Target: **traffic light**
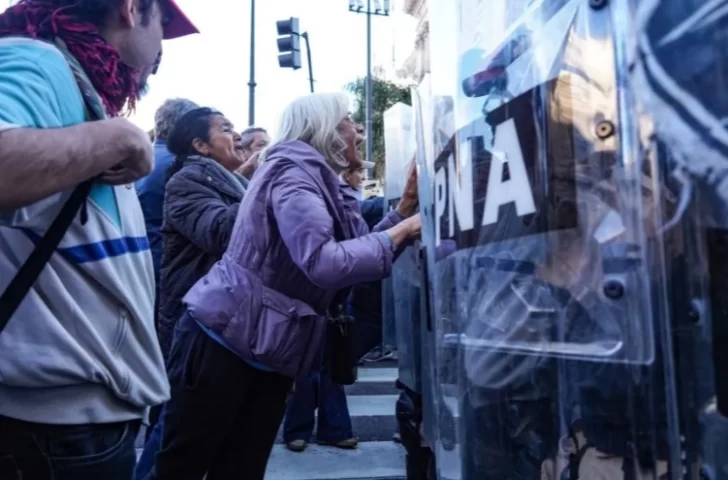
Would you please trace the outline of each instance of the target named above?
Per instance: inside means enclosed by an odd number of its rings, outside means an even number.
[[[381,3],[380,0],[373,0],[373,8],[370,13],[376,15],[388,15],[390,11],[390,0],[384,0]],[[364,2],[363,0],[349,0],[349,11],[360,13],[366,13]]]
[[[279,54],[278,59],[280,67],[285,68],[291,68],[295,70],[301,68],[300,41],[299,19],[295,17],[291,17],[290,19],[286,20],[277,21],[276,24],[278,36],[277,43]]]

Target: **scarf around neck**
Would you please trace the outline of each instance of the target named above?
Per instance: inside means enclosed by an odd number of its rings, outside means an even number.
[[[60,40],[68,51],[77,61],[101,98],[108,116],[117,116],[127,103],[129,111],[133,111],[138,95],[138,91],[135,70],[122,62],[117,49],[104,40],[97,26],[79,19],[72,11],[72,6],[62,7],[55,5],[55,0],[22,0],[0,15],[0,37],[19,36],[46,41],[55,44]]]
[[[223,167],[220,163],[210,158],[199,155],[195,156],[190,156],[186,158],[189,160],[199,160],[217,171],[223,176],[224,176],[229,183],[241,196],[245,194],[249,182],[241,175],[236,172],[231,172]]]

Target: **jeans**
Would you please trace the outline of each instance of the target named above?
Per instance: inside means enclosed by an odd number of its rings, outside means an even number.
[[[161,449],[157,453],[152,471],[147,475],[146,480],[201,480],[206,476],[207,480],[224,480],[243,477],[247,480],[263,480],[267,464],[285,409],[287,397],[293,380],[276,373],[257,370],[206,334],[191,316],[185,314],[177,324],[168,366],[171,390],[171,398],[165,406],[160,422],[163,426]]]
[[[353,438],[352,426],[345,393],[343,386],[334,383],[325,372],[311,374],[306,378],[296,381],[295,392],[289,399],[284,424],[284,439],[286,443],[296,440],[309,441],[313,433],[315,421],[315,412],[318,407],[318,421],[316,438],[318,442],[333,443]]]
[[[134,421],[106,424],[68,425],[49,425],[24,422],[0,416],[0,480],[128,480],[132,475],[136,459],[134,443],[141,421]]]
[[[319,372],[310,373],[307,377],[297,380],[295,386],[295,392],[290,396],[287,407],[284,424],[284,439],[286,443],[296,440],[309,441],[313,433],[315,422],[315,413],[318,408],[317,442],[332,443],[353,438],[352,426],[344,387],[333,382],[325,370],[328,362],[326,339],[318,354]]]

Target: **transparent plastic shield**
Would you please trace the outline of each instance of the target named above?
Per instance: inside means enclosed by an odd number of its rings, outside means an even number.
[[[385,154],[386,158],[384,192],[385,198],[394,202],[399,200],[405,185],[409,166],[415,153],[415,145],[412,107],[403,103],[397,103],[383,113]]]
[[[652,322],[639,320],[651,317],[649,282],[642,256],[644,252],[641,224],[642,192],[631,184],[634,173],[620,164],[615,125],[617,114],[616,82],[612,64],[603,60],[613,58],[608,17],[583,8],[583,2],[540,2],[505,32],[507,37],[475,65],[464,65],[455,104],[457,132],[435,158],[435,247],[451,242],[448,261],[454,264],[458,281],[467,289],[459,292],[458,330],[448,340],[470,348],[465,363],[471,375],[485,385],[510,382],[510,376],[482,374],[490,352],[510,352],[539,357],[581,358],[609,362],[648,364],[654,357]]]
[[[724,1],[695,0],[687,1],[668,0],[660,2],[651,0],[642,2],[624,2],[614,16],[634,18],[635,38],[629,38],[629,31],[623,34],[620,63],[630,66],[631,99],[634,103],[633,118],[639,119],[639,149],[645,153],[653,171],[659,171],[661,188],[674,197],[671,208],[665,209],[661,231],[665,252],[665,291],[663,328],[672,334],[662,338],[662,350],[666,353],[665,366],[667,401],[671,408],[671,478],[728,480],[728,303],[726,293],[728,289],[728,187],[726,183],[728,168],[728,92],[725,87],[728,67],[728,4]]]
[[[627,101],[622,94],[627,66],[619,66],[614,39],[614,7],[608,2],[553,0],[526,2],[495,0],[489,2],[433,0],[431,48],[447,48],[458,61],[449,91],[435,89],[432,96],[452,99],[452,113],[433,113],[432,125],[442,125],[443,136],[432,136],[432,157],[421,170],[421,202],[431,208],[422,228],[427,251],[436,379],[434,405],[440,405],[435,432],[440,479],[592,478],[608,479],[657,478],[668,472],[671,441],[675,440],[674,411],[665,394],[670,389],[660,351],[664,346],[663,294],[666,288],[659,235],[662,190],[654,183],[654,172],[635,159],[637,127],[624,120]],[[444,9],[453,8],[458,20],[450,31],[434,28]],[[435,61],[449,56],[433,54],[432,73],[452,67]]]
[[[433,139],[435,134],[433,121],[434,106],[441,102],[441,97],[432,97],[430,77],[426,75],[421,84],[411,90],[416,144],[416,158],[418,173],[420,197],[420,211],[423,221],[423,229],[422,242],[419,243],[418,258],[422,280],[420,297],[422,317],[420,326],[421,334],[422,389],[423,411],[423,433],[426,443],[434,451],[437,445],[437,421],[442,404],[438,373],[435,337],[432,312],[433,306],[433,283],[429,281],[429,270],[434,264],[428,252],[434,248],[434,223],[432,215],[434,203],[432,195],[431,173]],[[450,102],[450,111],[452,111],[452,102]]]
[[[417,155],[420,195],[420,209],[423,220],[422,232],[421,267],[424,275],[427,279],[423,292],[423,307],[424,317],[422,326],[423,416],[423,432],[426,441],[437,457],[437,466],[442,478],[458,478],[459,464],[459,454],[456,425],[457,421],[457,349],[441,341],[448,328],[446,324],[437,320],[452,318],[454,310],[454,296],[455,288],[454,277],[448,268],[447,262],[436,262],[434,204],[434,151],[440,151],[455,132],[452,97],[437,95],[429,95],[431,85],[427,79],[411,93],[415,112],[417,141]]]
[[[449,262],[437,262],[438,252],[442,252],[442,247],[436,247],[435,234],[435,152],[441,152],[455,132],[455,105],[452,86],[456,83],[457,58],[455,44],[456,10],[451,2],[428,2],[430,24],[430,53],[432,69],[431,73],[413,94],[413,106],[421,112],[422,130],[418,132],[418,165],[420,201],[422,220],[423,267],[428,278],[427,291],[429,308],[426,324],[427,335],[423,357],[423,369],[432,381],[431,387],[425,390],[423,401],[425,439],[435,454],[438,477],[445,479],[461,479],[458,400],[459,390],[459,378],[463,373],[459,366],[459,352],[457,347],[443,341],[446,334],[453,332],[451,319],[455,319],[457,283]]]
[[[420,285],[421,279],[417,256],[417,247],[408,247],[402,252],[393,265],[391,277],[392,301],[392,317],[396,327],[396,345],[398,353],[399,381],[415,392],[421,392],[421,324]],[[386,156],[384,195],[389,209],[394,209],[399,201],[415,154],[413,115],[412,107],[398,102],[384,113],[385,152]]]

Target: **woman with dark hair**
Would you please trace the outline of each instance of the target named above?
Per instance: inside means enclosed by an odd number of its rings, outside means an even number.
[[[241,138],[229,120],[220,113],[209,108],[197,108],[183,115],[171,131],[167,140],[167,148],[176,158],[169,170],[163,210],[163,222],[161,230],[163,251],[160,273],[160,295],[157,330],[164,357],[169,358],[175,324],[185,311],[182,298],[198,279],[208,272],[211,266],[221,258],[227,246],[240,204],[248,184],[247,180],[234,171],[242,165],[244,158]],[[160,446],[165,413],[156,424],[137,467],[136,478],[144,478],[151,469],[154,457]]]
[[[160,271],[159,335],[163,353],[167,359],[175,323],[185,310],[180,300],[192,286],[223,254],[227,246],[239,206],[248,184],[247,180],[235,172],[244,160],[241,138],[229,120],[222,114],[209,108],[199,108],[190,111],[181,118],[172,130],[167,141],[167,147],[176,158],[169,171],[165,194],[162,229],[163,255]]]

